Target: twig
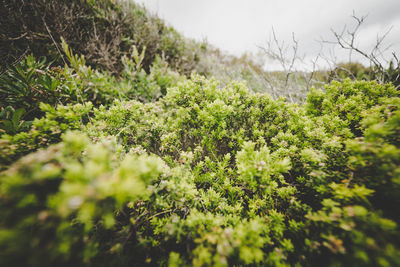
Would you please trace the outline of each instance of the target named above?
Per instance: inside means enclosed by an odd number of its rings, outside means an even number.
[[[67,63],[64,58],[64,57],[57,44],[57,43],[53,37],[51,33],[49,28],[48,28],[47,24],[44,19],[43,17],[42,20],[47,31],[54,44],[62,59],[65,65],[67,65]]]

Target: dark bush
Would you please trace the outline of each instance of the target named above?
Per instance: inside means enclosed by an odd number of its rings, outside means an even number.
[[[122,71],[121,56],[126,55],[131,56],[131,49],[134,44],[141,51],[146,48],[145,58],[142,63],[144,68],[147,72],[155,59],[156,55],[163,56],[170,66],[184,74],[188,74],[194,69],[196,62],[196,51],[187,46],[185,39],[171,27],[167,26],[162,20],[149,14],[144,8],[130,1],[118,1],[104,0],[98,1],[76,0],[36,0],[31,1],[13,0],[1,2],[0,10],[0,56],[4,59],[1,63],[2,72],[7,65],[11,65],[21,60],[24,56],[32,53],[37,58],[45,56],[55,62],[54,64],[64,65],[61,44],[61,36],[66,40],[75,53],[85,56],[87,63],[93,67],[109,71],[117,75]]]

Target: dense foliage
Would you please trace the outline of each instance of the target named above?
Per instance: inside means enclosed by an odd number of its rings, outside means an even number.
[[[88,64],[103,70],[107,70],[115,74],[119,74],[123,68],[121,58],[132,53],[131,49],[133,45],[137,47],[139,51],[147,50],[143,62],[144,68],[147,72],[158,54],[162,55],[172,68],[186,74],[190,73],[196,66],[201,46],[185,39],[173,28],[167,25],[159,18],[150,14],[141,6],[130,0],[126,1],[102,0],[34,0],[28,1],[18,0],[0,1],[0,54],[2,61],[0,65],[0,72],[2,72],[6,65],[15,63],[25,56],[32,53],[38,58],[43,56],[50,57],[57,63],[64,63],[64,58],[60,56],[61,44],[61,38],[65,39],[76,53],[85,55]]]
[[[209,79],[196,74],[184,75],[195,60],[185,57],[187,50],[174,31],[133,5],[129,14],[115,1],[47,1],[36,0],[24,2],[19,11],[28,8],[37,20],[44,5],[49,15],[58,8],[66,13],[72,7],[71,24],[61,33],[52,16],[43,18],[61,51],[42,52],[52,41],[40,34],[47,26],[30,29],[31,40],[18,30],[14,35],[22,34],[20,39],[8,40],[17,50],[29,43],[30,54],[6,68],[0,79],[0,266],[289,266],[400,266],[400,217],[397,211],[400,201],[400,92],[391,84],[380,84],[374,81],[334,81],[320,89],[311,90],[304,104],[294,104],[249,90],[244,83]],[[76,43],[80,36],[65,36],[72,47],[87,57],[75,55],[62,37],[73,23],[81,25],[76,32],[85,36],[90,45],[107,40],[83,34],[94,27],[101,34],[113,25],[126,25],[133,35],[123,37],[112,55],[112,65],[102,65],[100,55],[91,54]],[[26,25],[25,17],[11,17],[11,24]],[[76,22],[93,16],[96,24]],[[17,8],[18,1],[10,1],[6,8]],[[10,50],[7,60],[16,58]],[[129,42],[129,51],[121,46]]]
[[[36,118],[24,127],[10,131],[2,119],[4,133],[1,137],[3,170],[0,181],[1,212],[0,244],[2,265],[60,265],[94,266],[191,265],[314,265],[391,266],[400,264],[399,236],[397,207],[400,203],[399,132],[400,127],[399,94],[391,85],[380,85],[374,82],[335,82],[325,87],[325,91],[315,90],[311,92],[305,105],[289,104],[282,99],[274,100],[266,95],[250,93],[243,84],[233,83],[221,89],[218,82],[201,77],[161,79],[158,71],[143,74],[146,82],[143,88],[150,88],[153,80],[162,96],[162,84],[167,87],[165,97],[130,100],[129,90],[144,97],[150,92],[138,90],[142,82],[136,64],[127,62],[126,79],[114,80],[86,66],[84,60],[70,54],[71,67],[66,66],[56,74],[30,57],[9,72],[2,80],[2,89],[13,83],[26,89],[29,82],[44,93],[26,96],[18,91],[13,95],[3,95],[2,102],[15,109],[14,114],[20,108],[36,110]],[[16,101],[18,97],[32,97],[28,102]],[[77,92],[69,97],[62,97],[69,91]],[[79,86],[94,84],[85,90]],[[46,87],[52,79],[55,86]],[[125,84],[131,81],[135,89]],[[54,97],[39,98],[50,94]]]

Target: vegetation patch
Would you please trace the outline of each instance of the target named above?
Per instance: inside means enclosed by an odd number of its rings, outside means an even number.
[[[333,81],[320,89],[312,89],[303,104],[290,103],[283,98],[275,99],[266,94],[255,93],[242,82],[221,82],[194,73],[189,76],[182,67],[185,60],[180,50],[173,53],[168,49],[180,48],[169,39],[176,40],[175,32],[162,27],[155,44],[164,46],[158,50],[148,45],[138,46],[143,37],[138,37],[128,52],[120,47],[123,42],[131,42],[122,35],[114,65],[108,67],[96,61],[96,57],[75,55],[66,40],[59,39],[60,54],[43,58],[38,51],[7,67],[0,78],[0,266],[305,266],[400,266],[400,219],[397,209],[400,203],[400,94],[391,83],[383,84],[373,81]],[[46,8],[62,7],[83,8],[109,28],[110,19],[140,18],[153,23],[141,9],[135,6],[126,17],[119,17],[124,7],[109,1],[50,1]],[[22,5],[33,9],[39,6],[40,0]],[[58,55],[64,56],[65,64],[57,64]],[[33,38],[42,36],[35,30]],[[141,27],[154,27],[145,22]]]

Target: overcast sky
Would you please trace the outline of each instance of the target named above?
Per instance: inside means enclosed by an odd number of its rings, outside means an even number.
[[[211,44],[225,51],[238,55],[247,51],[257,52],[257,46],[264,46],[269,39],[273,27],[279,40],[289,44],[293,33],[299,42],[300,52],[310,58],[316,55],[320,50],[320,44],[316,41],[323,39],[327,40],[333,37],[331,30],[341,31],[345,25],[354,26],[354,20],[350,19],[354,11],[357,16],[368,15],[358,37],[358,45],[365,50],[371,49],[376,42],[377,34],[383,34],[392,27],[385,43],[394,45],[388,52],[395,51],[400,55],[400,0],[250,0],[135,0],[135,2],[143,3],[151,12],[157,14],[184,35],[199,40],[205,39]],[[340,60],[345,60],[347,54],[337,53]]]

